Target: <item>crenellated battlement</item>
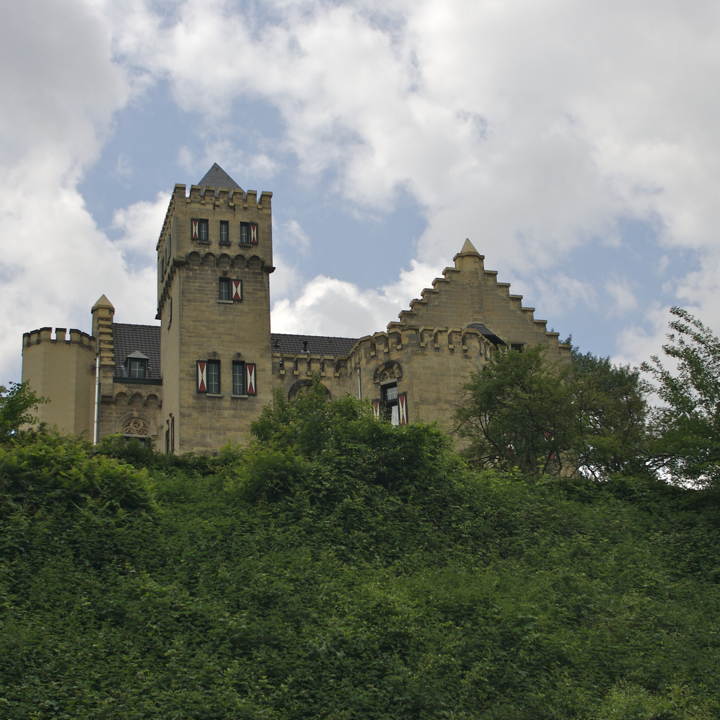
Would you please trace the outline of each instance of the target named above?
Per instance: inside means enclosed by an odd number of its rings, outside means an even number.
[[[23,348],[26,348],[48,342],[54,344],[61,343],[78,345],[94,351],[95,347],[95,338],[87,333],[77,329],[70,329],[68,333],[66,328],[55,328],[55,334],[53,338],[53,327],[46,327],[23,333]]]
[[[195,205],[216,208],[226,207],[234,210],[238,209],[270,213],[272,209],[272,199],[273,193],[268,191],[261,191],[259,199],[257,190],[249,190],[245,191],[240,188],[231,188],[194,185],[190,186],[189,193],[185,184],[176,184],[174,189],[173,200],[177,205],[182,201],[186,206]],[[168,216],[172,213],[168,208]]]

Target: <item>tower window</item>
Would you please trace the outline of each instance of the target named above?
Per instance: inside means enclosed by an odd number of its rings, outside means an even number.
[[[229,221],[220,221],[220,244],[229,244]]]
[[[250,244],[250,223],[240,223],[240,244]]]
[[[191,219],[191,234],[192,240],[205,243],[209,242],[208,225],[208,220],[204,219]]]
[[[219,300],[224,301],[231,301],[231,280],[228,278],[219,278]]]
[[[209,360],[207,363],[207,392],[210,394],[220,394],[220,361],[216,360]]]
[[[232,395],[245,395],[245,362],[234,361],[232,367]]]
[[[242,301],[242,281],[238,279],[223,278],[219,278],[219,301]]]

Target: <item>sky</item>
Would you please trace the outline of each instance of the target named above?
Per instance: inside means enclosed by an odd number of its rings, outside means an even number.
[[[90,307],[104,293],[116,307],[115,321],[155,324],[155,246],[174,183],[196,184],[216,161],[245,189],[273,191],[275,272],[271,277],[272,331],[357,337],[383,329],[448,266],[467,238],[540,319],[583,350],[634,365],[661,351],[672,305],[683,306],[720,333],[720,76],[720,3],[703,0],[383,0],[266,0],[262,3],[215,0],[29,0],[5,5],[0,30],[0,364],[0,384],[20,380],[22,333],[43,326],[90,329]]]

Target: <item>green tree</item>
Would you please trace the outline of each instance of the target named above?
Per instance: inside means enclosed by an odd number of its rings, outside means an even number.
[[[456,413],[459,435],[471,441],[466,453],[481,468],[495,467],[506,471],[515,467],[530,475],[562,471],[567,451],[572,445],[573,423],[567,411],[571,405],[570,366],[547,362],[544,348],[538,346],[521,353],[502,349],[495,352],[483,371],[472,374],[470,382],[464,386],[464,402]]]
[[[15,435],[23,425],[35,423],[36,418],[31,411],[36,411],[39,405],[50,401],[45,398],[37,396],[35,392],[30,389],[27,381],[22,383],[11,382],[8,388],[0,385],[0,439]]]
[[[650,374],[657,383],[655,390],[664,404],[653,411],[651,421],[653,440],[652,452],[655,466],[678,482],[690,481],[702,486],[717,486],[720,475],[720,340],[699,320],[682,308],[673,307],[670,312],[675,318],[669,325],[672,331],[667,335],[669,342],[662,347],[665,355],[674,360],[677,368],[674,372],[665,368],[658,356],[653,356],[650,363],[643,363],[642,370]]]
[[[572,362],[571,387],[571,405],[566,411],[572,415],[574,426],[573,451],[576,466],[586,474],[598,478],[615,473],[635,474],[647,471],[648,434],[647,430],[649,385],[642,379],[639,368],[612,364],[608,358],[598,357],[590,353],[582,354],[574,349]]]
[[[544,347],[538,346],[521,353],[504,350],[497,351],[482,372],[473,374],[470,382],[464,387],[465,399],[457,414],[459,434],[470,441],[466,454],[482,468],[494,467],[506,470],[516,467],[526,474],[583,474],[598,478],[619,472],[635,472],[645,469],[647,386],[636,369],[613,365],[609,359],[574,351],[571,363],[554,363],[547,361]]]

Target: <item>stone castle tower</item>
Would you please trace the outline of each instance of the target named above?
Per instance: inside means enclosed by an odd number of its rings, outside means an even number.
[[[250,426],[279,388],[290,399],[302,392],[318,374],[330,397],[350,395],[371,401],[375,413],[400,424],[421,420],[450,426],[459,389],[499,345],[521,350],[524,346],[543,344],[552,360],[570,359],[570,346],[559,343],[557,333],[547,332],[545,320],[534,319],[534,309],[522,307],[521,296],[510,294],[510,284],[497,282],[497,273],[484,269],[484,259],[467,240],[449,268],[383,331],[359,339],[271,333],[269,282],[273,271],[271,193],[246,192],[215,163],[197,186],[175,185],[158,242],[157,326],[114,323],[115,308],[104,295],[92,308],[92,335],[76,330],[42,328],[23,335],[23,377],[38,394],[51,398],[51,403],[40,407],[40,420],[96,441],[110,433],[143,440],[166,452],[214,452],[227,442],[247,442]]]

